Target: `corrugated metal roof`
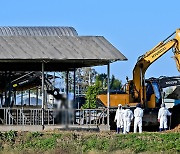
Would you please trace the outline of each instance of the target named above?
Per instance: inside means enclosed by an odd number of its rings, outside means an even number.
[[[102,36],[79,36],[74,28],[70,27],[0,27],[0,71],[8,70],[17,71],[23,70],[28,71],[40,71],[42,61],[44,61],[46,70],[53,71],[59,71],[71,69],[80,67],[84,67],[100,65],[108,64],[110,62],[120,60],[126,60],[128,59]]]
[[[72,27],[61,27],[60,26],[52,27],[54,26],[50,27],[43,26],[23,27],[19,27],[15,26],[13,27],[0,27],[0,36],[77,36],[78,34],[76,30]]]
[[[50,60],[61,60],[59,61],[71,59],[77,60],[80,59],[100,59],[112,61],[115,60],[125,60],[126,58],[102,36],[79,36],[75,37],[69,36],[34,36],[30,37],[22,36],[0,36],[0,60],[17,60],[21,59],[21,60],[25,59],[25,60],[29,59],[29,60],[33,59]]]

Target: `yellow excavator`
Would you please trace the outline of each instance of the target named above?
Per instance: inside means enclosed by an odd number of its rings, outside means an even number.
[[[110,108],[117,107],[119,103],[120,104],[124,106],[127,104],[131,106],[131,107],[135,107],[137,103],[141,103],[144,109],[155,109],[159,108],[162,102],[161,92],[157,82],[154,80],[145,80],[144,76],[146,71],[150,65],[171,49],[173,50],[174,56],[174,57],[178,71],[180,71],[180,29],[177,29],[176,31],[169,36],[163,41],[162,41],[149,51],[147,52],[143,55],[139,57],[137,62],[133,70],[133,80],[130,80],[125,84],[123,92],[118,94],[110,94]],[[107,106],[107,95],[105,94],[101,94],[97,96],[97,98],[104,106]],[[174,39],[172,37],[175,35]]]
[[[168,38],[161,42],[152,49],[144,54],[144,55],[140,57],[134,68],[133,73],[133,82],[135,90],[134,91],[134,98],[140,98],[140,100],[139,101],[144,104],[144,106],[148,107],[149,108],[155,108],[156,106],[156,98],[155,94],[153,95],[151,95],[151,97],[147,103],[146,100],[146,88],[144,84],[144,76],[146,71],[150,65],[158,59],[164,54],[171,49],[173,49],[174,57],[178,71],[180,71],[180,29],[177,29],[176,32],[175,32],[168,37]],[[168,40],[173,34],[175,34],[175,38]]]

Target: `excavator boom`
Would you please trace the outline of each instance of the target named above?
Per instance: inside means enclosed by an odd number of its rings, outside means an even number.
[[[134,91],[134,96],[135,98],[139,98],[142,103],[144,103],[145,100],[144,99],[145,95],[143,91],[144,83],[144,76],[147,69],[150,65],[171,49],[173,49],[174,57],[178,71],[180,71],[180,29],[177,29],[176,32],[171,35],[170,34],[170,38],[173,34],[175,34],[175,38],[167,41],[168,38],[169,40],[169,37],[163,41],[161,42],[152,49],[139,58],[133,70],[133,82],[135,90]]]

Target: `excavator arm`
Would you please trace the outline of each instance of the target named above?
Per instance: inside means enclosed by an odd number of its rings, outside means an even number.
[[[168,37],[168,38],[161,42],[152,49],[140,57],[139,57],[137,62],[133,70],[133,72],[134,96],[135,99],[140,99],[141,102],[144,103],[144,94],[143,90],[144,86],[144,76],[146,71],[150,65],[171,49],[173,49],[174,57],[178,71],[180,71],[180,29],[177,29],[176,32],[175,32]],[[168,39],[174,35],[175,33],[175,38],[170,40]]]

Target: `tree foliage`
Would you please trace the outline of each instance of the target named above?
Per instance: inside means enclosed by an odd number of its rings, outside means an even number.
[[[110,82],[110,89],[113,90],[120,90],[122,86],[121,81],[117,79],[116,79],[114,75],[113,74]]]
[[[106,89],[107,87],[107,76],[104,72],[103,74],[98,74],[95,79],[95,84],[99,85],[100,89]]]
[[[100,91],[108,90],[107,89],[107,75],[105,74],[99,74],[96,76],[95,83],[92,85],[88,86],[87,90],[85,94],[86,98],[86,102],[83,106],[83,108],[96,108],[97,104],[96,106],[96,98]],[[110,89],[113,90],[120,90],[121,86],[121,81],[115,78],[113,74],[112,77],[110,80]]]
[[[86,102],[83,106],[83,108],[92,108],[90,109],[95,108],[96,108],[96,98],[99,93],[100,88],[98,84],[96,84],[88,86],[88,88],[86,92],[86,96],[85,94],[86,98]]]

